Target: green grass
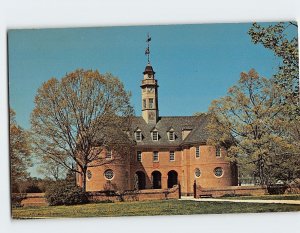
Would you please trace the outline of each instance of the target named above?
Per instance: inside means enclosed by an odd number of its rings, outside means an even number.
[[[165,200],[163,201],[126,202],[112,203],[104,203],[68,206],[31,207],[16,208],[12,210],[12,216],[17,219],[38,218],[43,218],[76,217],[92,217],[125,216],[141,216],[164,215],[180,215],[203,214],[239,213],[250,213],[273,212],[281,212],[300,211],[300,205],[274,204],[241,203],[231,203],[209,202],[180,201],[178,200]]]
[[[254,200],[252,199],[259,200],[300,200],[300,195],[298,194],[292,194],[288,195],[286,194],[284,195],[273,195],[255,196],[245,196],[227,197],[222,197],[222,199],[230,199],[245,200],[249,199],[250,200]]]

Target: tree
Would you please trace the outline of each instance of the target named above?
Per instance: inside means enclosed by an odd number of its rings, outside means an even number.
[[[286,101],[293,104],[297,106],[299,102],[299,62],[298,39],[298,35],[290,35],[289,29],[293,28],[298,27],[297,22],[287,22],[285,23],[281,22],[274,25],[270,25],[266,27],[261,26],[260,24],[254,23],[248,32],[254,44],[262,44],[265,48],[269,49],[275,53],[273,54],[281,59],[281,63],[278,68],[278,72],[274,76],[275,82],[283,89],[280,91],[284,91],[284,96]],[[290,114],[295,112],[296,109],[290,109]],[[298,108],[298,115],[300,113]]]
[[[275,168],[274,166],[274,170],[278,170],[278,176],[284,176],[286,179],[293,178],[298,171],[282,173],[282,169],[276,169],[279,165],[281,166],[286,165],[286,167],[295,168],[299,164],[296,158],[298,158],[300,154],[296,148],[300,148],[300,117],[299,74],[299,61],[298,38],[297,33],[294,29],[299,28],[296,22],[282,22],[265,27],[256,23],[253,24],[248,33],[251,37],[253,43],[258,44],[262,44],[264,47],[273,51],[275,56],[280,58],[281,62],[276,73],[273,78],[279,92],[281,93],[282,99],[281,105],[284,105],[283,114],[277,116],[281,123],[276,126],[278,126],[277,130],[284,132],[285,136],[296,145],[292,151],[293,156],[290,154],[289,158],[290,162],[287,160],[286,155],[291,148],[286,148],[277,152],[277,159],[281,158],[281,160]],[[295,165],[290,166],[295,161]],[[291,169],[285,169],[286,171]]]
[[[20,183],[25,181],[29,174],[27,170],[31,165],[31,151],[30,138],[28,133],[24,130],[16,123],[15,114],[14,110],[10,109],[10,129],[9,146],[10,156],[11,184],[11,188],[12,192],[18,192]]]
[[[39,173],[45,176],[46,179],[49,179],[57,181],[62,179],[66,177],[66,168],[62,165],[58,163],[51,159],[51,157],[43,157],[39,167],[38,168],[38,173]]]
[[[285,123],[285,106],[281,104],[283,98],[276,85],[273,80],[260,77],[256,71],[252,69],[247,73],[241,73],[241,77],[237,85],[230,88],[226,96],[218,100],[213,101],[210,108],[211,120],[208,126],[210,133],[209,144],[220,144],[228,149],[229,155],[233,160],[237,161],[243,171],[254,171],[259,178],[261,184],[268,184],[274,182],[274,178],[280,178],[274,175],[276,172],[275,166],[279,172],[285,173],[279,162],[282,158],[277,155],[284,151],[284,157],[287,161],[294,162],[293,168],[298,169],[299,160],[298,156],[294,156],[298,146],[288,136],[284,127]],[[291,170],[287,165],[288,174]],[[293,174],[297,176],[297,171],[292,171],[296,174]]]
[[[86,176],[87,168],[93,166],[100,166],[111,161],[102,158],[99,153],[106,148],[117,152],[114,158],[119,159],[129,151],[130,145],[128,137],[126,133],[129,129],[133,110],[130,104],[130,93],[126,92],[123,85],[118,78],[114,77],[110,74],[101,74],[97,71],[79,69],[68,74],[60,80],[53,78],[43,84],[38,90],[35,100],[35,107],[31,116],[32,131],[34,136],[34,143],[36,152],[39,156],[51,158],[55,162],[64,166],[65,168],[80,174],[83,182],[83,190],[86,191]]]

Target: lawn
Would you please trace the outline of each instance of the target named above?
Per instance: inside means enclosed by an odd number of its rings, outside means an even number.
[[[274,204],[243,203],[231,203],[209,202],[179,201],[181,200],[166,200],[162,201],[127,202],[109,203],[102,203],[81,205],[69,206],[30,207],[16,208],[12,209],[12,216],[16,219],[38,218],[81,217],[97,217],[120,216],[141,216],[164,215],[180,215],[203,214],[239,213],[272,212],[281,212],[300,211],[300,205]]]

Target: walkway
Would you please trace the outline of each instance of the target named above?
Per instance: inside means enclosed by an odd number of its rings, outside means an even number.
[[[242,199],[238,200],[239,199],[227,199],[209,198],[202,198],[196,199],[193,197],[188,197],[182,196],[180,200],[188,200],[202,202],[236,202],[243,203],[257,203],[276,204],[293,204],[300,205],[300,200],[268,200],[250,199],[246,200]]]

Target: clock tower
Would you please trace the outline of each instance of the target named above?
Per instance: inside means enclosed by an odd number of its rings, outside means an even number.
[[[157,81],[155,78],[155,73],[150,63],[149,55],[150,53],[149,43],[151,40],[151,36],[150,38],[148,33],[148,37],[146,42],[148,43],[145,53],[148,57],[148,63],[143,73],[144,75],[142,82],[141,88],[142,90],[142,116],[144,120],[148,123],[152,124],[156,124],[159,116],[158,103],[158,86]]]

